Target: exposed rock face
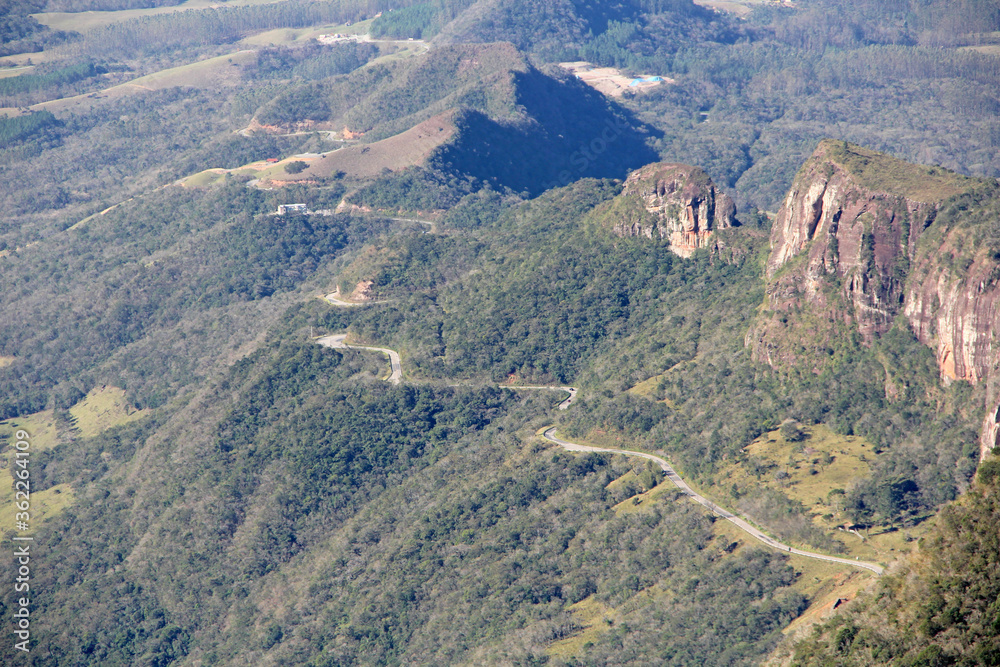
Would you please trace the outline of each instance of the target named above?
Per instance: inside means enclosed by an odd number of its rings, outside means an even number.
[[[349,298],[350,301],[359,302],[365,302],[373,300],[373,293],[374,281],[370,280],[364,280],[357,283]]]
[[[993,342],[1000,333],[1000,264],[991,252],[974,244],[981,235],[971,226],[936,219],[946,197],[973,189],[977,182],[942,170],[911,165],[858,147],[826,140],[798,174],[773,227],[767,268],[769,312],[764,312],[746,336],[755,357],[773,365],[803,362],[803,340],[822,348],[824,339],[856,330],[867,343],[890,328],[897,315],[904,315],[918,340],[935,349],[942,380],[987,381],[987,409],[980,440],[982,453],[996,446],[1000,437],[1000,388],[1000,373],[1000,349]],[[809,312],[813,320],[806,326],[800,312]],[[814,353],[808,362],[815,363],[823,355]]]
[[[614,231],[621,236],[643,236],[669,239],[671,250],[682,257],[689,257],[699,248],[709,247],[713,230],[732,227],[735,221],[736,207],[729,196],[717,190],[708,175],[699,168],[681,164],[655,163],[635,171],[627,178],[621,198],[625,200],[639,200],[647,215],[624,215],[614,221]]]
[[[801,301],[800,294],[812,305],[826,311],[841,304],[831,303],[823,288],[839,283],[849,309],[836,314],[846,323],[853,324],[868,342],[889,328],[903,301],[904,283],[907,276],[910,257],[914,254],[919,235],[933,219],[937,206],[936,202],[919,201],[897,194],[863,187],[855,175],[828,156],[833,142],[823,142],[799,173],[780,210],[772,230],[771,251],[767,265],[767,277],[773,279],[780,268],[803,253],[803,265],[775,279],[769,294],[772,305],[783,311]]]

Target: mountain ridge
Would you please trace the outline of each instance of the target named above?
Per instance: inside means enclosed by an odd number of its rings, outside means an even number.
[[[985,382],[990,387],[980,441],[983,454],[997,444],[998,397],[992,379],[1000,358],[990,342],[1000,329],[996,303],[1000,302],[999,267],[994,251],[976,245],[992,225],[979,214],[962,214],[974,199],[979,207],[996,207],[997,181],[972,179],[937,168],[909,164],[859,146],[828,140],[820,144],[795,179],[772,229],[770,254],[767,261],[768,303],[745,340],[756,358],[774,366],[800,358],[820,368],[825,363],[821,349],[833,338],[854,331],[868,344],[888,331],[901,316],[921,342],[934,349],[943,381]],[[794,352],[804,344],[815,347],[811,352]],[[800,311],[815,319],[809,325]]]

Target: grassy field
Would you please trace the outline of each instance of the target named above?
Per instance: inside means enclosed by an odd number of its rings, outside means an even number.
[[[568,607],[572,614],[575,622],[583,628],[579,633],[551,644],[546,651],[548,655],[567,660],[584,652],[586,646],[610,630],[618,617],[618,611],[594,599],[590,596]]]
[[[266,180],[285,181],[299,180],[301,174],[291,175],[285,170],[285,166],[291,162],[300,161],[310,164],[317,162],[321,159],[315,156],[294,155],[282,159],[277,162],[258,161],[230,170],[219,168],[213,168],[207,169],[182,179],[181,184],[185,187],[210,187],[223,181],[227,174]]]
[[[307,41],[324,34],[355,34],[360,35],[367,34],[373,19],[369,19],[348,26],[343,24],[337,25],[324,25],[301,28],[281,28],[268,31],[249,36],[241,40],[242,44],[259,46],[276,45],[284,45]]]
[[[144,9],[136,9],[109,11],[66,12],[38,13],[33,15],[37,21],[55,30],[64,30],[85,33],[96,28],[137,18],[188,10],[203,9],[223,6],[218,0],[189,0],[179,5]],[[229,7],[274,3],[276,0],[227,0],[224,6]]]
[[[655,401],[656,389],[660,381],[673,370],[688,362],[682,361],[677,364],[663,373],[651,377],[639,383],[628,390],[628,393]],[[670,399],[665,399],[660,401],[672,408],[676,408],[674,404]]]
[[[0,368],[6,367],[11,365],[16,359],[16,357],[10,356],[4,356],[0,355]]]
[[[279,173],[269,177],[279,181],[307,180],[318,177],[328,177],[340,170],[352,177],[361,178],[371,178],[380,175],[383,169],[400,170],[408,166],[421,164],[440,146],[451,138],[455,131],[451,112],[445,112],[429,119],[397,135],[367,145],[353,145],[328,153],[322,158],[310,163],[306,170],[298,174]]]
[[[992,44],[988,45],[982,45],[962,47],[958,50],[970,50],[993,56],[1000,56],[1000,45]]]
[[[884,563],[891,563],[910,551],[931,526],[928,520],[906,529],[876,527],[858,532],[844,531],[843,526],[851,523],[838,504],[836,492],[831,498],[830,491],[845,490],[854,479],[868,475],[876,454],[870,443],[859,437],[838,435],[824,425],[802,426],[805,437],[801,442],[791,442],[784,439],[777,430],[767,433],[746,448],[748,459],[743,463],[732,463],[722,468],[709,485],[702,488],[680,468],[675,468],[693,490],[725,508],[739,514],[738,501],[731,496],[733,485],[744,491],[757,486],[769,487],[804,505],[813,522],[844,547],[843,556]],[[575,442],[592,446],[644,450],[637,447],[621,434],[595,429],[582,438],[571,438]],[[675,490],[670,482],[663,482],[652,490],[629,499],[615,507],[617,513],[640,511],[652,500]],[[810,545],[796,542],[794,546],[812,551]],[[765,523],[758,527],[766,533],[774,533]],[[751,473],[751,469],[758,469],[759,475]]]
[[[39,451],[53,448],[59,441],[55,416],[51,409],[41,412],[0,422],[0,444],[6,445],[17,430],[24,430],[29,432],[32,451]]]
[[[858,436],[842,436],[823,425],[801,426],[804,438],[797,442],[786,440],[777,429],[764,435],[746,447],[747,464],[732,464],[720,471],[715,480],[717,492],[725,492],[734,485],[741,489],[763,486],[774,489],[804,505],[816,524],[845,546],[846,555],[868,560],[891,562],[910,550],[917,539],[927,531],[924,524],[905,530],[875,528],[861,535],[843,530],[843,525],[852,523],[839,506],[838,493],[846,490],[854,480],[868,475],[876,454],[871,444]]]
[[[810,605],[804,612],[782,631],[787,637],[797,637],[809,631],[812,626],[829,618],[838,602],[853,600],[860,591],[870,586],[877,579],[873,573],[853,567],[790,554],[789,561],[798,576],[791,587],[808,598]],[[713,525],[713,531],[720,540],[730,540],[738,545],[731,552],[736,553],[749,547],[760,547],[759,543],[728,521],[716,521]],[[765,664],[782,664],[786,658],[788,641],[777,647]]]
[[[34,110],[46,109],[54,113],[64,112],[92,106],[99,100],[110,98],[118,98],[145,92],[173,87],[184,86],[207,89],[213,89],[234,83],[239,79],[240,74],[236,66],[254,61],[257,54],[249,49],[183,65],[140,77],[129,82],[111,87],[101,91],[48,101],[32,106]]]
[[[863,186],[875,190],[899,194],[919,202],[936,202],[964,191],[975,181],[969,178],[943,168],[915,165],[861,146],[839,141],[825,140],[818,149],[824,156],[840,165],[858,179]]]
[[[657,501],[664,500],[673,500],[679,496],[679,491],[670,481],[666,480],[651,489],[636,495],[614,506],[615,511],[617,515],[643,512],[654,506]],[[630,471],[631,479],[637,482],[638,478],[634,473]]]
[[[27,53],[4,56],[3,59],[6,63],[18,66],[31,66],[65,59],[65,53],[58,50]]]
[[[26,65],[24,66],[6,68],[0,68],[0,79],[12,77],[30,73],[35,67],[32,65]]]
[[[792,555],[788,560],[798,575],[792,587],[810,599],[810,606],[783,631],[790,636],[796,636],[829,617],[837,603],[852,599],[876,579],[872,573],[843,565]],[[585,652],[587,646],[622,622],[627,622],[628,616],[655,599],[659,599],[673,594],[657,584],[639,592],[620,607],[614,608],[589,597],[568,607],[575,622],[582,628],[576,634],[552,643],[547,650],[548,655],[568,660]],[[713,527],[717,545],[729,545],[725,551],[734,554],[748,548],[763,548],[760,544],[730,522],[721,520],[714,522]],[[642,501],[635,505],[631,499],[620,504],[624,511],[633,512],[649,511],[653,506],[652,499],[674,493],[672,485],[667,482],[659,485],[650,491],[635,497]],[[781,654],[781,646],[774,655]]]
[[[31,454],[50,449],[59,443],[59,431],[54,413],[50,410],[22,417],[0,422],[0,480],[4,480],[0,485],[0,534],[14,529],[14,506],[15,496],[14,481],[9,470],[14,452],[14,434],[19,430],[25,430],[30,434],[29,463]],[[63,484],[38,492],[32,492],[29,499],[30,505],[30,525],[36,527],[47,518],[52,516],[71,504],[74,499],[72,489],[67,485]]]
[[[75,426],[84,437],[92,437],[112,427],[142,418],[148,414],[148,410],[136,410],[126,399],[124,390],[116,387],[101,387],[93,390],[83,399],[69,410],[75,421]]]

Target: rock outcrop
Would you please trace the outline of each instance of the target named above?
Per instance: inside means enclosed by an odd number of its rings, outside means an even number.
[[[772,306],[782,311],[801,301],[799,294],[812,306],[855,326],[867,342],[888,329],[902,302],[909,261],[915,252],[917,239],[933,219],[939,201],[911,192],[917,199],[864,182],[860,172],[873,161],[898,163],[897,167],[906,163],[857,147],[846,148],[843,142],[826,141],[822,143],[800,171],[779,212],[772,230],[771,249],[766,271],[773,284],[769,294]],[[829,298],[828,289],[838,282],[843,300]],[[798,259],[795,270],[776,276],[793,258]],[[834,314],[831,310],[845,305],[846,310]]]
[[[708,175],[700,168],[681,164],[655,163],[636,170],[627,179],[619,199],[626,204],[613,208],[611,217],[615,233],[624,236],[639,236],[668,239],[672,251],[683,257],[689,257],[699,248],[710,247],[712,231],[732,227],[735,222],[736,207],[729,196],[717,190]]]
[[[987,409],[980,440],[983,453],[997,445],[1000,434],[1000,390],[997,369],[1000,364],[1000,348],[993,342],[1000,333],[1000,263],[996,253],[983,243],[991,205],[995,214],[1000,193],[995,182],[969,179],[942,169],[913,165],[845,142],[823,141],[798,174],[772,228],[770,255],[767,264],[768,304],[745,338],[755,357],[772,365],[805,362],[819,367],[833,337],[857,332],[868,343],[889,329],[898,316],[904,316],[917,339],[935,350],[942,381],[987,382]],[[948,198],[961,193],[968,203],[943,206]]]

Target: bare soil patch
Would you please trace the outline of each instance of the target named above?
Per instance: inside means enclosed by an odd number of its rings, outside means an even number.
[[[269,177],[274,182],[295,182],[328,177],[339,171],[356,178],[369,178],[377,176],[385,169],[396,171],[425,162],[436,149],[451,138],[456,130],[453,120],[454,111],[449,111],[433,117],[397,135],[369,144],[359,144],[342,148],[310,162],[308,168],[298,174],[277,173]]]

